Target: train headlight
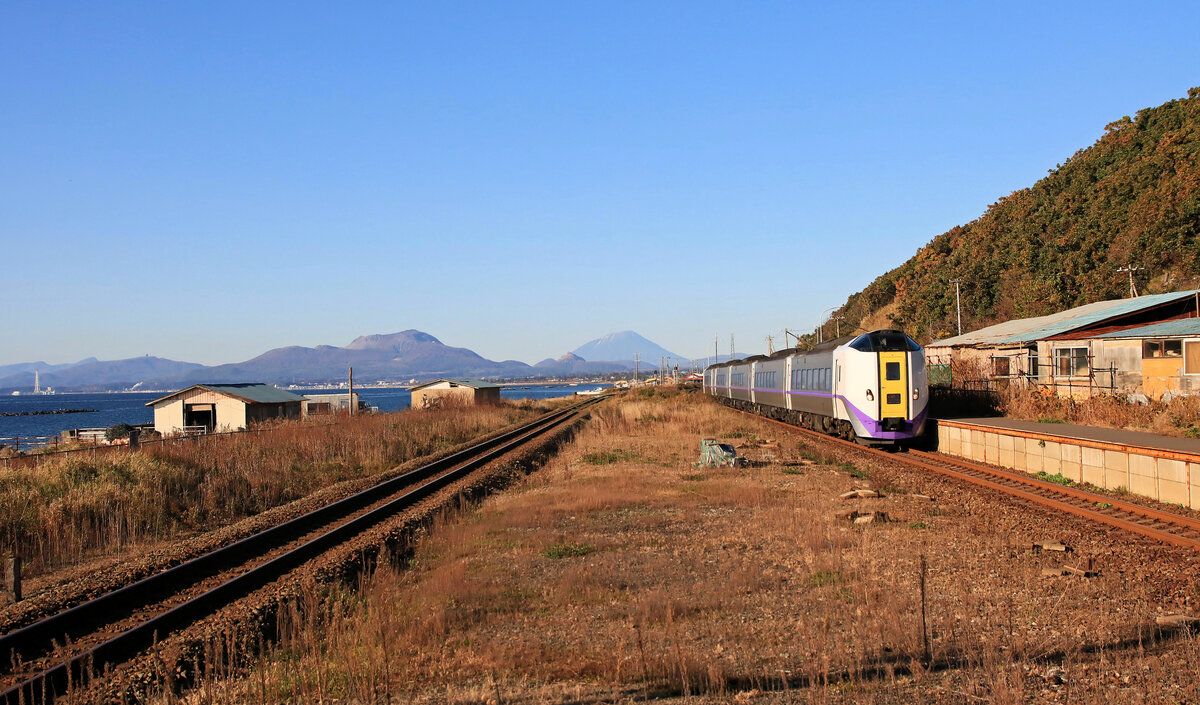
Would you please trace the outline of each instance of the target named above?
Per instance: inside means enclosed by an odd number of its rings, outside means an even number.
[[[874,395],[872,391],[873,390],[868,389],[867,391],[866,389],[866,397],[869,401],[873,401],[874,399]]]
[[[918,400],[920,395],[920,392],[918,388],[914,388],[912,394],[912,399],[914,400]]]

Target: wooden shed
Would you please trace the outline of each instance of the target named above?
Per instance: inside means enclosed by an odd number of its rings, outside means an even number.
[[[479,380],[463,379],[441,379],[415,386],[412,390],[411,408],[416,409],[437,408],[448,404],[495,404],[500,402],[500,389],[498,385]]]
[[[252,424],[272,419],[300,417],[303,397],[263,383],[240,383],[236,384],[198,384],[147,403],[154,411],[154,426],[156,431],[164,435],[242,430]]]

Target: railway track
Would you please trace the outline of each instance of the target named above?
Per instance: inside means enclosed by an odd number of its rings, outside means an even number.
[[[0,636],[0,650],[5,665],[0,676],[0,703],[23,704],[49,703],[71,688],[129,659],[159,641],[281,577],[309,561],[465,477],[477,469],[573,418],[601,399],[596,397],[544,416],[521,427],[190,560]]]
[[[944,455],[911,449],[903,453],[888,452],[823,434],[785,422],[760,416],[766,420],[783,426],[809,437],[901,464],[929,471],[1009,496],[1015,499],[1069,514],[1172,545],[1200,550],[1200,520],[1164,511],[1105,495],[1038,479],[1023,473],[1009,471]]]

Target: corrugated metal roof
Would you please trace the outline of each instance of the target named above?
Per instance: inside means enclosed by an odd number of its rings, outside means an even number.
[[[1097,302],[1046,316],[1009,321],[931,343],[929,347],[942,346],[995,345],[1030,343],[1115,318],[1127,315],[1157,306],[1197,295],[1198,291],[1184,291],[1125,299]]]
[[[417,390],[442,382],[448,382],[477,389],[498,388],[499,385],[487,382],[482,380],[461,378],[444,378],[414,386],[410,390]]]
[[[303,401],[304,397],[288,392],[268,384],[258,383],[238,383],[234,384],[197,384],[147,403],[148,407],[196,388],[202,388],[241,399],[253,403],[274,403],[297,402]]]
[[[1099,339],[1132,338],[1175,337],[1200,336],[1200,318],[1189,318],[1162,322],[1134,328],[1094,336]]]

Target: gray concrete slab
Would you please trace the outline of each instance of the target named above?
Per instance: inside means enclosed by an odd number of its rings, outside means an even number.
[[[1124,430],[1068,424],[1045,423],[1019,420],[1000,417],[962,418],[944,419],[947,421],[989,428],[1015,430],[1079,440],[1089,440],[1141,448],[1158,449],[1176,452],[1200,454],[1200,439],[1179,438],[1139,431]]]

